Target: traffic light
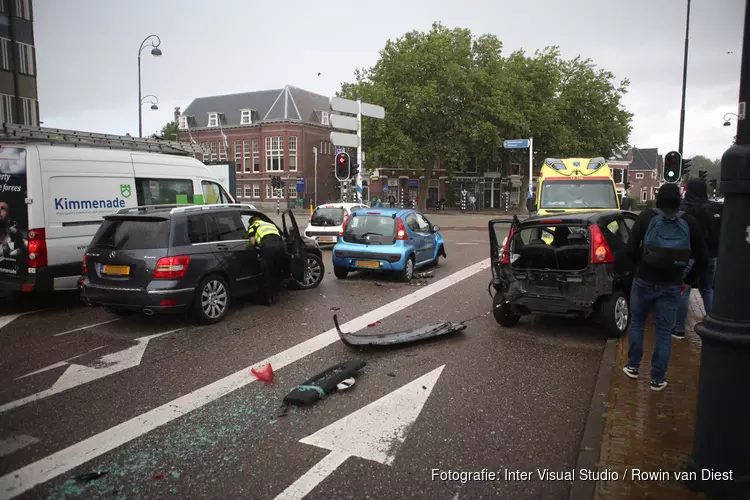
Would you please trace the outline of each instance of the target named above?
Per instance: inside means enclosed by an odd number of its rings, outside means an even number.
[[[350,166],[351,168],[350,158],[349,154],[345,152],[341,152],[336,155],[335,162],[336,167],[335,168],[336,177],[341,181],[345,181],[349,179],[350,175]]]
[[[675,183],[679,181],[682,175],[682,168],[683,162],[680,153],[675,151],[667,153],[664,160],[663,179],[666,182],[671,183]]]
[[[682,169],[681,174],[682,178],[686,179],[688,178],[688,174],[690,170],[690,166],[692,162],[692,159],[682,159]]]
[[[353,184],[357,183],[356,182],[357,175],[359,171],[360,166],[355,164],[350,166],[350,176]]]
[[[706,179],[707,181],[707,171],[705,170],[699,170],[699,178],[705,181]]]
[[[271,183],[273,188],[275,189],[279,189],[283,188],[284,184],[284,183],[280,177],[281,176],[273,176],[271,179]]]
[[[716,191],[717,189],[718,184],[717,179],[714,178],[709,181],[710,186],[712,189],[712,190]]]

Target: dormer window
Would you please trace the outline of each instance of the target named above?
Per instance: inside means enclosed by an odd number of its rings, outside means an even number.
[[[218,113],[214,112],[210,113],[208,113],[208,127],[217,127],[218,125]]]
[[[178,129],[184,130],[188,128],[188,123],[187,116],[180,116],[179,119]]]
[[[321,114],[321,124],[327,126],[329,126],[329,113],[325,111],[322,111]]]
[[[251,114],[251,110],[249,109],[245,109],[241,110],[241,125],[247,125],[252,124]]]

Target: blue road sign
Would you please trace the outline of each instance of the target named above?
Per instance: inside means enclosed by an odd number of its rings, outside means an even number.
[[[382,189],[383,192],[387,192],[388,190],[388,186],[386,185],[384,185]]]
[[[345,152],[345,148],[340,146],[337,146],[335,151],[337,155],[338,154],[344,152]]]
[[[529,139],[517,139],[515,140],[504,140],[504,148],[529,148]]]
[[[304,177],[298,177],[296,181],[296,186],[298,194],[299,193],[303,193],[305,189],[305,182]]]

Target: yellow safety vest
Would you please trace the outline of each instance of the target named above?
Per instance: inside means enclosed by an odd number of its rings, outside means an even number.
[[[273,224],[263,221],[257,221],[250,225],[248,229],[249,236],[254,236],[256,243],[256,245],[260,245],[265,237],[269,235],[274,235],[281,236],[276,226]]]

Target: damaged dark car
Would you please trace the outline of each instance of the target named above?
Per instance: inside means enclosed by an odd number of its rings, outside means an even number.
[[[501,326],[511,327],[517,324],[522,315],[536,314],[600,320],[609,337],[620,337],[627,331],[630,315],[628,303],[635,267],[627,255],[626,246],[637,214],[618,210],[590,213],[577,213],[537,216],[521,221],[515,216],[512,221],[496,219],[489,222],[491,250],[492,278],[491,287],[495,289],[493,300],[493,315]],[[501,239],[508,232],[507,238]]]

